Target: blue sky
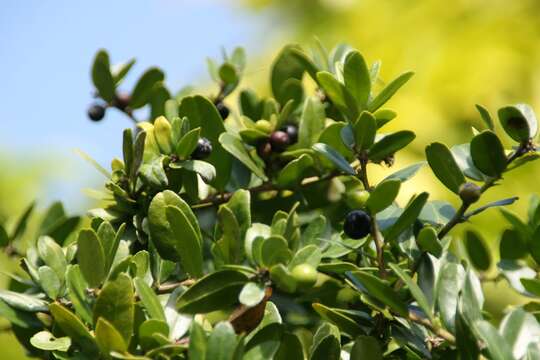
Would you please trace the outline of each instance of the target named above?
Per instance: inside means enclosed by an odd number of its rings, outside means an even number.
[[[128,90],[141,72],[149,66],[158,65],[166,72],[168,86],[174,90],[195,81],[209,82],[205,64],[206,56],[219,56],[221,46],[229,48],[239,45],[246,46],[249,55],[260,53],[263,49],[265,19],[256,14],[243,11],[229,2],[205,0],[156,0],[74,1],[8,0],[3,2],[0,14],[0,104],[0,151],[1,155],[14,154],[21,159],[31,159],[27,166],[31,166],[33,160],[49,161],[54,156],[50,171],[59,173],[45,185],[42,196],[48,201],[58,198],[63,200],[81,198],[80,188],[98,185],[101,180],[90,167],[74,154],[73,149],[80,148],[106,166],[113,156],[119,156],[121,149],[121,130],[131,125],[122,115],[111,112],[103,122],[96,124],[87,120],[85,112],[91,100],[90,63],[97,48],[107,48],[113,63],[124,61],[131,57],[137,58],[137,63],[124,85]]]

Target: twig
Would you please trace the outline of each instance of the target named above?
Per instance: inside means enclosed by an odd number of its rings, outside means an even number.
[[[436,326],[428,319],[420,316],[413,311],[409,311],[408,317],[410,321],[420,324],[424,326],[439,337],[447,341],[452,344],[456,344],[456,340],[455,336],[446,330],[440,327]]]
[[[371,235],[374,240],[377,256],[377,262],[379,270],[381,277],[386,278],[387,274],[384,261],[384,240],[378,226],[375,214],[371,214],[370,220],[371,224]],[[368,177],[367,168],[368,158],[362,154],[359,157],[360,164],[359,173],[359,177],[366,191],[371,192],[371,188]]]

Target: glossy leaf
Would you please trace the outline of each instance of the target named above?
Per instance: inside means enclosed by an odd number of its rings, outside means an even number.
[[[230,323],[224,322],[219,322],[216,326],[208,338],[206,358],[208,359],[225,360],[231,360],[236,346],[236,335],[233,328]]]
[[[427,317],[433,320],[434,316],[431,310],[431,307],[425,295],[422,290],[413,280],[407,273],[396,264],[390,263],[389,266],[394,272],[405,284],[408,287],[411,294],[418,304],[421,309],[423,310]]]
[[[371,87],[371,81],[368,67],[362,55],[357,51],[350,51],[347,55],[344,66],[344,80],[345,86],[355,98],[362,108],[366,107],[370,95]]]
[[[164,73],[160,69],[156,68],[151,68],[141,75],[141,76],[137,82],[131,94],[130,107],[134,109],[140,108],[145,105],[150,101],[150,97],[153,89],[156,84],[164,80]]]
[[[482,119],[489,130],[494,130],[494,123],[492,118],[488,110],[484,107],[482,105],[476,104],[475,106],[479,113]]]
[[[369,159],[376,163],[380,162],[384,160],[388,157],[394,155],[398,151],[405,147],[415,139],[416,135],[412,131],[405,130],[386,135],[379,140],[370,148],[369,153]]]
[[[326,116],[324,110],[324,106],[318,98],[314,97],[308,97],[305,101],[302,112],[298,129],[298,146],[301,148],[310,148],[318,139],[320,134],[324,128]]]
[[[408,312],[406,304],[402,302],[393,289],[387,284],[377,277],[365,272],[352,272],[347,274],[360,283],[364,290],[368,295],[373,297],[385,304],[394,312],[398,315],[404,317],[408,317]]]
[[[160,303],[159,299],[155,293],[145,281],[141,278],[136,277],[133,281],[136,291],[140,298],[150,317],[151,318],[165,321],[165,315],[162,307]]]
[[[342,331],[353,337],[365,333],[362,329],[354,320],[347,316],[343,313],[339,312],[339,309],[335,309],[331,308],[319,303],[312,304],[314,309],[323,319],[332,323],[338,327]]]
[[[35,347],[42,350],[49,351],[56,351],[67,352],[71,345],[71,339],[68,337],[63,337],[57,338],[52,334],[48,331],[40,331],[32,336],[30,339],[30,343]]]
[[[531,107],[525,104],[518,104],[513,106],[508,106],[498,109],[498,116],[502,126],[508,135],[514,140],[521,143],[528,141],[529,138],[534,138],[538,130],[538,125],[535,114]]]
[[[377,339],[371,336],[359,336],[354,340],[354,344],[351,350],[350,356],[350,360],[383,360],[383,352],[380,344]]]
[[[114,99],[115,93],[115,83],[112,75],[110,69],[110,65],[109,56],[105,50],[99,50],[96,54],[93,62],[92,71],[92,79],[93,83],[97,90],[99,94],[105,101],[110,102]]]
[[[134,320],[134,292],[132,282],[128,275],[122,273],[117,276],[115,280],[108,281],[101,290],[94,306],[94,323],[97,323],[98,319],[102,318],[108,321],[119,332],[126,343],[129,344],[133,332]]]
[[[353,96],[342,83],[339,82],[331,73],[324,71],[317,73],[317,80],[327,96],[329,97],[334,105],[351,121],[357,118],[359,113],[355,98]]]
[[[358,151],[370,149],[369,148],[373,145],[377,129],[376,119],[371,113],[363,111],[360,115],[356,121],[354,125],[354,134],[355,146]]]
[[[49,305],[49,309],[54,319],[57,326],[77,344],[90,354],[97,352],[97,345],[94,338],[85,326],[74,314],[58,303],[53,303]]]
[[[373,112],[383,105],[404,85],[414,74],[413,72],[407,72],[402,74],[395,79],[386,86],[375,98],[371,100],[368,106],[368,111]]]
[[[337,168],[343,172],[350,175],[355,175],[356,173],[347,160],[338,152],[332,148],[328,145],[321,143],[317,143],[312,146],[313,149],[319,153],[332,162],[335,166]]]
[[[248,307],[253,307],[261,302],[265,295],[265,291],[264,286],[262,286],[253,282],[249,282],[244,285],[239,295],[239,299],[240,303]]]
[[[478,233],[474,231],[467,231],[465,234],[465,245],[470,260],[473,266],[477,269],[482,271],[486,271],[490,268],[491,264],[491,259],[490,252],[486,245],[484,241]]]
[[[240,139],[233,135],[228,133],[224,133],[219,137],[219,141],[225,150],[231,154],[256,175],[263,180],[267,179],[263,169],[254,161],[249,152],[248,152]]]
[[[105,265],[106,260],[103,248],[95,232],[91,229],[84,229],[79,232],[77,244],[78,244],[77,258],[81,272],[88,283],[90,287],[96,287],[100,285],[105,278],[106,274]]]
[[[101,352],[106,358],[110,358],[109,355],[112,351],[123,353],[123,352],[127,351],[127,346],[121,334],[116,330],[112,324],[100,317],[97,323],[95,332],[96,340]]]
[[[495,134],[491,130],[486,130],[472,138],[470,149],[473,163],[481,172],[491,177],[499,177],[505,169],[507,164],[507,161],[503,146],[501,142]]]
[[[232,304],[238,300],[238,296],[242,288],[248,281],[247,276],[241,272],[230,270],[222,270],[210,274],[202,278],[188,289],[178,298],[177,305],[178,311],[184,313],[207,313],[216,310],[222,309]]]
[[[460,186],[465,182],[465,178],[449,149],[443,143],[433,143],[426,147],[426,157],[429,165],[436,176],[446,187],[458,195]]]
[[[426,191],[413,198],[386,234],[385,239],[387,241],[391,241],[395,239],[404,231],[409,227],[414,224],[421,212],[428,199],[429,195]]]
[[[398,195],[401,183],[398,179],[392,179],[381,182],[377,185],[370,195],[366,203],[366,207],[374,214],[379,212],[390,206]]]

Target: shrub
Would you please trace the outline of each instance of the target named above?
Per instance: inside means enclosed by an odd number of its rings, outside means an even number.
[[[174,95],[164,86],[164,73],[156,67],[145,71],[129,94],[117,91],[134,60],[112,70],[107,52],[101,50],[96,55],[91,73],[98,100],[89,110],[91,120],[100,121],[113,107],[127,115],[137,126],[123,132],[123,159],[113,159],[110,171],[97,166],[108,178],[103,195],[104,207],[89,211],[88,226],[78,230],[79,218],[66,215],[61,204],[54,204],[45,214],[34,245],[23,255],[19,240],[32,208],[25,212],[12,232],[1,228],[0,241],[10,255],[19,257],[25,276],[13,275],[9,290],[0,290],[0,313],[11,321],[13,332],[33,356],[62,359],[364,359],[439,358],[540,359],[540,327],[538,323],[540,284],[537,274],[540,262],[540,197],[532,195],[526,221],[504,208],[518,199],[513,197],[485,204],[481,196],[512,170],[538,158],[534,142],[538,125],[532,109],[523,103],[498,109],[499,124],[515,145],[505,150],[488,109],[477,106],[486,129],[474,129],[471,142],[449,147],[436,141],[425,148],[426,160],[436,178],[462,203],[457,209],[420,191],[400,207],[396,201],[402,183],[410,181],[426,162],[419,162],[389,173],[385,179],[375,184],[368,171],[373,166],[393,167],[395,155],[416,138],[410,129],[388,133],[383,129],[397,114],[383,105],[413,76],[408,71],[378,90],[380,62],[369,67],[359,52],[345,46],[310,56],[297,46],[287,46],[279,53],[271,68],[271,97],[261,97],[247,89],[239,92],[238,111],[230,112],[224,100],[237,89],[245,64],[245,53],[239,48],[219,62],[209,61],[210,72],[220,91],[210,99],[184,88]],[[465,257],[452,254],[452,229],[476,215],[497,207],[510,226],[501,234],[500,261],[496,265],[480,230],[464,234]],[[495,315],[484,311],[483,282],[507,281],[514,290],[532,299],[506,313],[498,328],[490,320]],[[149,107],[149,122],[138,121],[138,108]]]

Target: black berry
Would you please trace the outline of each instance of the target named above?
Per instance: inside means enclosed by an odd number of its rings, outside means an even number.
[[[105,114],[106,108],[103,106],[99,104],[92,104],[94,105],[90,106],[87,112],[88,117],[93,121],[99,121],[103,119]]]
[[[274,132],[270,135],[270,143],[272,147],[272,149],[278,152],[281,152],[285,150],[290,143],[290,139],[288,134],[283,131],[279,130]]]
[[[353,239],[360,239],[368,235],[371,231],[371,221],[370,217],[366,212],[359,210],[355,210],[348,213],[345,219],[343,228],[346,235]]]
[[[117,93],[115,97],[115,105],[118,109],[123,110],[124,110],[128,107],[131,100],[131,98],[129,94],[125,93]]]
[[[292,144],[296,143],[298,140],[298,130],[297,126],[290,124],[282,127],[280,130],[286,133],[289,137],[289,143]]]
[[[224,120],[229,116],[230,112],[230,111],[226,105],[222,102],[220,101],[215,104],[218,111],[222,119]]]
[[[269,141],[264,141],[257,146],[257,154],[264,160],[266,160],[270,158],[272,151],[272,147]]]
[[[212,150],[212,145],[210,141],[206,138],[200,138],[198,141],[197,146],[193,152],[192,151],[191,158],[194,159],[204,159],[208,157],[211,154]]]

